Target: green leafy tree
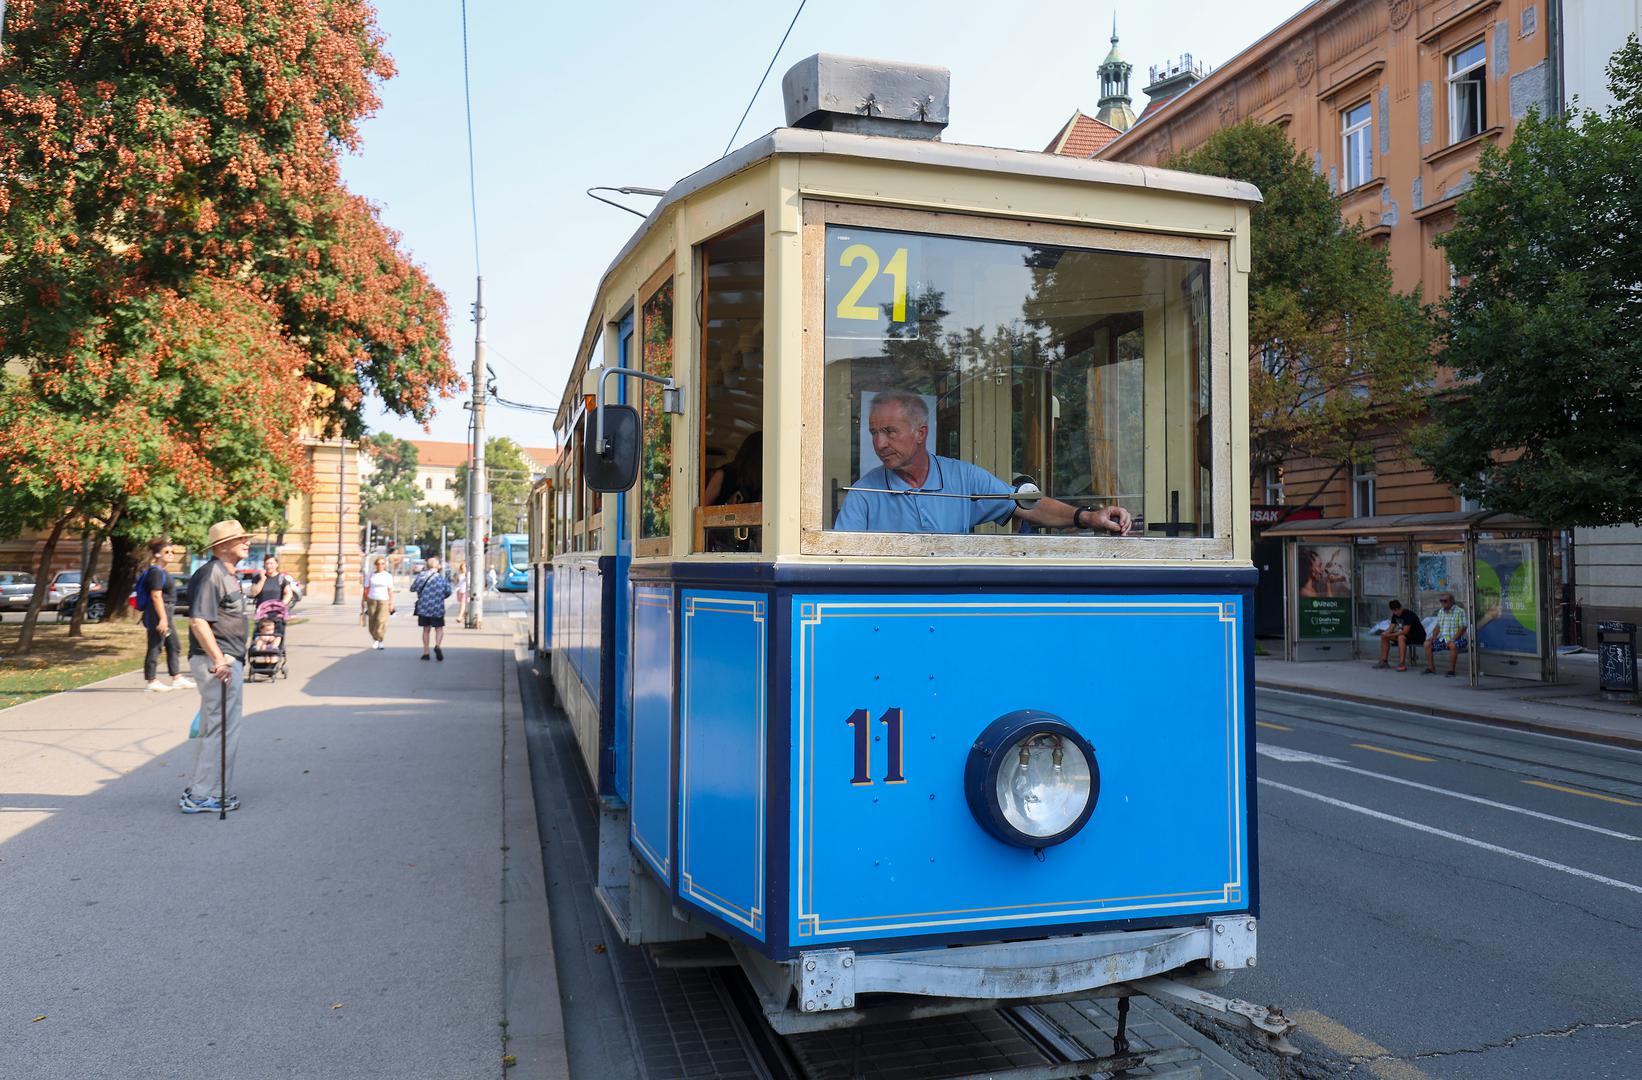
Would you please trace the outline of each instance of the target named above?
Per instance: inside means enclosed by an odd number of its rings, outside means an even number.
[[[1219,131],[1198,148],[1167,163],[1171,168],[1251,182],[1261,189],[1264,201],[1253,208],[1249,312],[1251,480],[1269,466],[1302,457],[1334,464],[1334,472],[1318,489],[1351,464],[1373,461],[1373,437],[1387,429],[1405,425],[1421,414],[1434,374],[1432,317],[1415,296],[1395,292],[1385,253],[1364,239],[1360,225],[1342,223],[1335,197],[1279,127],[1248,121]]]
[[[1530,112],[1507,148],[1486,147],[1470,191],[1458,202],[1456,224],[1442,240],[1460,282],[1444,305],[1445,363],[1453,368],[1462,385],[1436,405],[1437,422],[1425,433],[1424,455],[1436,475],[1487,506],[1560,526],[1617,524],[1642,520],[1642,233],[1642,190],[1635,179],[1642,156],[1642,48],[1634,34],[1608,65],[1609,85],[1618,103],[1604,115],[1583,109],[1549,119]]]
[[[415,483],[418,464],[418,452],[414,443],[393,436],[386,432],[380,432],[360,442],[360,449],[372,458],[374,469],[370,482],[362,487],[361,494],[362,508],[368,519],[374,521],[373,511],[378,507],[390,503],[416,504],[422,497]]]
[[[486,440],[486,480],[491,499],[491,531],[493,536],[505,533],[523,532],[527,518],[527,505],[531,481],[531,467],[519,446],[508,437],[493,437]],[[455,486],[458,503],[465,506],[467,497],[468,468],[465,463],[457,467]]]
[[[415,516],[414,523],[415,532],[408,542],[420,545],[424,555],[441,553],[441,539],[452,541],[464,538],[466,534],[466,522],[461,506],[424,505]]]

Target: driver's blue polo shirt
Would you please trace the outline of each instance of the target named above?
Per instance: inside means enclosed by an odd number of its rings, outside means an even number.
[[[1013,499],[967,500],[876,492],[848,491],[832,528],[838,531],[966,534],[982,523],[1007,521],[1017,507]],[[936,491],[952,494],[1013,494],[1013,488],[984,469],[956,459],[931,454],[931,467],[919,491]],[[864,474],[852,487],[883,489],[898,492],[914,490],[896,473],[880,466]]]

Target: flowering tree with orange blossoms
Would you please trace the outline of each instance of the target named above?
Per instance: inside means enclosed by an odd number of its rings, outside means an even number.
[[[300,482],[292,440],[314,419],[330,434],[360,435],[364,399],[374,392],[392,411],[424,420],[462,382],[450,363],[445,301],[368,204],[341,188],[337,155],[359,145],[358,123],[379,105],[375,86],[393,73],[369,3],[359,0],[10,0],[0,65],[0,365],[0,397],[7,441],[0,448],[0,514],[0,534],[30,524],[60,535],[71,521],[91,521],[128,539],[163,530],[182,531],[193,516],[235,505],[250,524],[278,518],[291,483],[245,503],[234,447],[259,447],[259,460],[281,462],[287,481]],[[279,385],[216,414],[182,417],[186,395],[153,396],[144,377],[121,370],[152,349],[182,348],[200,327],[167,322],[230,309],[246,354],[301,361],[263,376]],[[268,393],[307,404],[289,415],[260,405]],[[223,431],[220,443],[178,437],[193,424]]]
[[[179,533],[202,534],[210,521],[227,515],[254,522],[277,518],[291,489],[308,484],[308,460],[300,434],[310,410],[311,387],[302,375],[308,357],[281,333],[278,309],[238,284],[202,278],[189,294],[157,289],[128,305],[71,353],[35,364],[26,377],[10,381],[0,402],[0,514],[48,530],[46,562],[66,527],[77,519],[95,521],[105,535],[123,521],[146,524],[163,515]],[[18,651],[27,652],[44,592],[37,588]]]
[[[201,272],[243,282],[280,305],[288,332],[310,347],[307,378],[333,388],[324,416],[333,430],[359,435],[361,404],[371,390],[396,412],[426,420],[436,399],[461,385],[449,361],[445,301],[364,201],[342,190],[336,158],[359,144],[358,123],[379,105],[375,85],[393,73],[368,2],[348,0],[11,0],[0,76],[0,357],[27,359],[61,354],[93,325],[150,288],[181,287]]]

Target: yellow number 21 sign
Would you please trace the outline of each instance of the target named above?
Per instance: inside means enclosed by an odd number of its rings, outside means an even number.
[[[881,308],[860,303],[881,272],[892,279],[893,285],[890,307],[892,322],[906,322],[907,297],[908,249],[904,247],[897,248],[887,262],[883,262],[877,250],[865,243],[856,243],[844,248],[839,259],[839,266],[847,268],[861,264],[860,275],[837,305],[836,314],[839,319],[851,320],[878,321],[882,316]]]

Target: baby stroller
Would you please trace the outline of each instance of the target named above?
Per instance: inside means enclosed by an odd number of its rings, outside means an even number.
[[[247,653],[246,681],[254,681],[261,676],[273,681],[277,677],[287,679],[285,639],[288,610],[283,601],[269,600],[259,605],[256,611],[251,645]]]

